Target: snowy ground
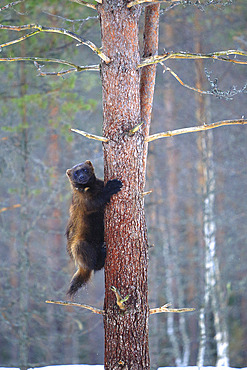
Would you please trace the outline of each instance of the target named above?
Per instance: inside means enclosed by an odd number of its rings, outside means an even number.
[[[28,370],[35,370],[33,369],[42,370],[103,370],[105,366],[101,365],[53,365],[55,366],[50,366],[35,368],[31,368]],[[176,367],[161,367],[156,370],[196,370],[199,368],[195,366],[191,366],[189,367],[180,367],[182,368]],[[218,368],[214,367],[201,367],[200,370],[215,370]],[[226,370],[241,370],[239,369],[227,367],[221,367],[217,369]],[[0,370],[19,370],[19,368],[12,368],[0,367]],[[242,370],[247,370],[247,366],[246,368],[242,368]]]

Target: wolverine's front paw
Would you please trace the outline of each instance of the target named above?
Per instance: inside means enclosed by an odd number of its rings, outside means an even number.
[[[122,182],[121,181],[117,179],[112,179],[114,180],[109,180],[106,185],[105,188],[105,190],[109,192],[112,195],[117,193],[121,190],[122,186]]]

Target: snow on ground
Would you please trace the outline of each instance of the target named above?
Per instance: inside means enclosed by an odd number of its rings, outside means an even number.
[[[243,369],[238,368],[224,367],[226,366],[218,367],[213,367],[209,366],[205,367],[192,366],[188,366],[186,367],[159,367],[157,370],[191,370],[225,370],[247,370],[247,368],[241,368]]]
[[[27,369],[30,370],[102,370],[104,369],[104,365],[52,365],[54,366],[50,366],[33,368]],[[0,366],[0,370],[20,370],[19,368],[1,367]]]
[[[55,365],[51,366],[41,367],[35,368],[31,368],[27,370],[36,370],[34,369],[41,370],[103,370],[105,366],[101,365]],[[189,367],[161,367],[156,370],[196,370],[199,368],[196,366],[191,366]],[[218,369],[225,370],[241,370],[238,368],[239,369],[227,367],[217,367],[219,368],[213,367],[201,367],[200,370],[214,370]],[[1,367],[0,366],[0,370],[20,370],[19,368]],[[247,366],[246,368],[242,368],[242,370],[247,370]]]
[[[102,370],[104,369],[104,365],[52,365],[54,366],[50,366],[33,368],[27,369],[30,370]],[[0,366],[0,370],[20,370],[19,368],[1,367]]]
[[[105,366],[101,365],[55,365],[53,366],[48,366],[44,367],[36,368],[37,370],[74,370],[103,370]],[[27,370],[34,370],[36,369],[35,368],[31,368]]]

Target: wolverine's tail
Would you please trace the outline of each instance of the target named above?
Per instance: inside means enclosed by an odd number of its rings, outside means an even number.
[[[67,296],[73,297],[77,290],[82,287],[82,285],[86,284],[90,278],[92,271],[92,270],[85,269],[81,267],[79,267],[77,271],[72,278],[70,287],[67,293],[69,295]]]

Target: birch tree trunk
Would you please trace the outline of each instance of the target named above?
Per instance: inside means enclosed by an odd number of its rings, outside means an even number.
[[[207,332],[206,314],[210,303],[211,303],[214,320],[215,337],[217,354],[217,366],[229,366],[229,359],[228,352],[229,344],[226,320],[225,316],[226,306],[221,288],[221,280],[218,259],[216,253],[216,227],[214,210],[215,204],[215,179],[213,155],[213,132],[209,130],[200,134],[198,141],[198,147],[202,157],[201,164],[201,176],[202,190],[204,199],[203,220],[203,225],[205,252],[205,276],[204,299],[203,306],[200,311],[199,322],[201,336],[199,348],[198,361],[197,365],[200,367],[204,365],[205,354],[206,350]],[[197,95],[197,101],[198,107],[196,113],[198,124],[211,121],[209,103],[209,98]],[[204,78],[203,61],[196,61],[196,87],[203,90]],[[198,11],[196,11],[195,25],[199,36],[201,31],[201,24]],[[198,36],[195,43],[196,52],[200,53],[202,49],[200,39]]]
[[[213,135],[212,131],[202,134],[202,153],[204,157],[204,162],[203,167],[205,179],[204,198],[204,210],[203,221],[205,252],[205,281],[204,304],[200,314],[200,322],[202,338],[198,366],[202,366],[204,362],[205,349],[207,336],[206,325],[206,312],[211,301],[214,322],[216,347],[217,351],[217,359],[216,366],[229,366],[229,359],[228,352],[229,344],[227,326],[225,317],[226,307],[221,289],[221,280],[218,259],[216,253],[216,226],[214,213],[215,193],[215,177],[213,163]]]
[[[155,70],[152,66],[151,84],[146,91],[146,76],[142,78],[142,88],[140,88],[140,70],[136,68],[140,60],[138,37],[139,32],[138,25],[140,10],[139,6],[128,9],[125,0],[103,2],[98,8],[100,16],[103,52],[111,59],[111,63],[101,65],[103,101],[103,135],[111,140],[104,146],[105,180],[117,178],[122,181],[123,187],[120,193],[112,199],[105,212],[105,240],[107,247],[107,255],[105,267],[105,313],[104,317],[105,339],[105,369],[149,369],[148,322],[149,317],[147,275],[148,259],[146,222],[145,222],[143,193],[145,184],[145,178],[147,146],[144,142],[144,138],[148,131],[150,121],[155,74]],[[122,297],[129,295],[126,312],[121,312],[116,304],[115,294],[110,290],[111,286],[116,287]],[[128,132],[141,122],[142,112],[149,105],[147,109],[149,116],[140,130],[132,137]]]

